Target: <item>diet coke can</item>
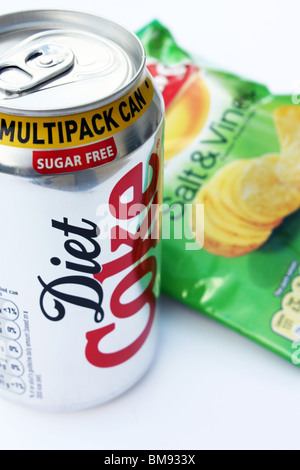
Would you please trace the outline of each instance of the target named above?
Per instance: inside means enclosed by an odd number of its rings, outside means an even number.
[[[98,405],[123,393],[140,379],[149,367],[155,354],[157,330],[157,301],[160,289],[160,211],[163,163],[162,150],[164,113],[163,100],[145,66],[145,51],[136,36],[119,25],[101,18],[76,12],[43,10],[22,12],[0,17],[0,184],[1,206],[0,255],[0,396],[27,406],[52,410],[74,410]]]

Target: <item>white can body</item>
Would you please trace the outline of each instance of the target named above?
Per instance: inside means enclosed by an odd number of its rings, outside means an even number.
[[[161,173],[160,149],[161,129],[137,150],[127,157],[103,167],[75,173],[34,178],[0,173],[1,220],[0,249],[0,394],[6,398],[30,406],[53,410],[75,410],[102,403],[120,394],[134,384],[147,370],[154,356],[157,332],[156,303],[159,287],[160,244],[156,234],[145,243],[140,237],[133,237],[141,222],[146,219],[151,206],[160,201]],[[109,208],[116,197],[125,208],[134,203],[145,204],[145,210],[128,220]],[[152,216],[150,232],[154,230]]]

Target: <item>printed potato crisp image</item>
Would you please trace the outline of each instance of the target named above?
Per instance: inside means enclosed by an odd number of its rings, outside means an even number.
[[[275,154],[268,154],[252,159],[239,159],[228,165],[223,166],[200,191],[195,200],[195,214],[202,203],[205,208],[205,237],[204,248],[211,253],[221,256],[233,257],[243,255],[257,249],[267,241],[277,226],[282,223],[283,219],[299,209],[300,205],[300,176],[296,178],[297,162],[300,162],[300,145],[295,145],[300,134],[300,116],[299,109],[294,106],[278,108],[275,112],[276,121],[282,147],[281,153]]]
[[[292,96],[274,96],[264,85],[252,82],[210,66],[203,60],[193,56],[181,48],[166,27],[155,21],[138,32],[148,56],[148,67],[162,92],[166,108],[164,199],[163,227],[170,226],[170,234],[163,239],[162,284],[164,292],[255,341],[296,364],[300,364],[294,345],[300,338],[300,107],[292,102]],[[174,228],[182,227],[181,236]]]

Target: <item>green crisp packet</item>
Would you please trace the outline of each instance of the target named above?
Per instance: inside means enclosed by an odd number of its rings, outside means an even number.
[[[169,31],[156,20],[138,33],[146,49],[149,68],[163,94],[166,108],[165,159],[163,221],[163,254],[162,277],[163,291],[173,297],[257,342],[296,364],[300,364],[300,253],[300,108],[290,96],[273,96],[265,86],[242,79],[234,75],[207,67],[203,61],[194,58],[178,46]]]

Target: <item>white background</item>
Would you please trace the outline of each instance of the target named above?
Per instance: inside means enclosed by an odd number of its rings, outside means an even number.
[[[99,408],[68,414],[53,414],[34,411],[0,400],[0,449],[83,449],[124,450],[147,449],[159,450],[198,449],[299,449],[300,391],[300,371],[289,363],[248,340],[168,298],[162,297],[161,302],[161,326],[157,357],[149,374],[131,390],[121,397]],[[104,16],[122,23],[134,31],[155,18],[167,24],[183,47],[221,66],[245,76],[266,83],[275,92],[292,92],[300,79],[299,52],[299,28],[300,4],[298,0],[252,0],[248,2],[237,0],[187,0],[175,2],[160,0],[143,1],[139,0],[84,0],[25,0],[0,1],[0,14],[25,9],[46,8],[75,9]]]

